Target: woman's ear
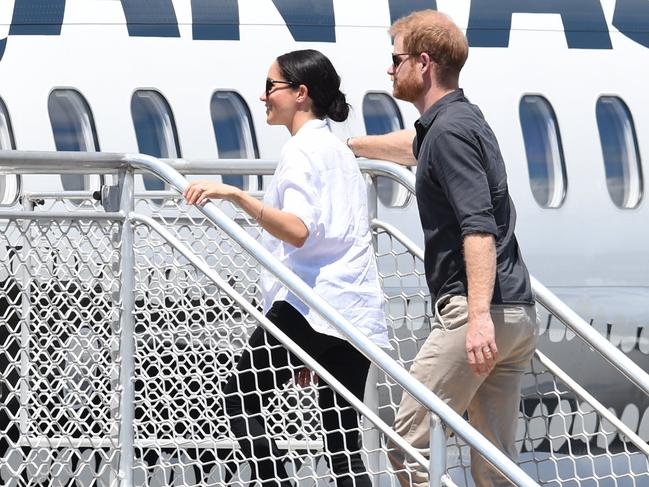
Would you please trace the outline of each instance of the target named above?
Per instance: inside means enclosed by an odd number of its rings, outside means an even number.
[[[309,95],[307,86],[303,84],[300,84],[297,90],[297,96],[296,100],[299,102],[305,102]]]

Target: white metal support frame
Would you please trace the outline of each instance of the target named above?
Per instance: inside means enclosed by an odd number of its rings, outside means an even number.
[[[211,201],[199,209],[203,214],[256,259],[259,263],[275,275],[290,291],[333,325],[360,351],[404,388],[412,396],[440,418],[447,425],[518,486],[530,487],[538,485],[511,460],[487,441],[484,437],[428,389],[409,375],[407,371],[376,345],[366,340],[364,335],[346,321],[332,306],[321,299],[291,271],[278,261],[241,227],[231,220]],[[128,169],[141,170],[155,174],[181,193],[187,187],[188,181],[170,166],[152,157],[140,155],[104,154],[16,152],[0,152],[0,166],[3,172],[26,173],[80,173],[94,174]],[[383,172],[389,177],[393,175],[394,166],[386,163],[376,165],[373,176]],[[250,169],[239,161],[237,169],[246,172]],[[128,439],[125,435],[122,440],[128,446]]]

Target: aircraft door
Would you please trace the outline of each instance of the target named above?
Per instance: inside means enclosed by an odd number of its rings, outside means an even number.
[[[219,158],[224,159],[251,159],[259,157],[254,128],[248,106],[238,93],[231,91],[216,91],[212,97],[210,107],[211,114]],[[250,176],[226,175],[221,177],[224,183],[229,184],[251,191],[261,189],[261,177]]]
[[[362,107],[363,115],[367,135],[379,135],[394,131],[403,129],[404,125],[401,113],[393,98],[386,93],[370,92],[364,96]],[[400,207],[405,205],[408,201],[408,194],[407,190],[397,183],[385,177],[377,177],[377,192],[379,200],[385,205],[389,207]]]
[[[8,175],[4,176],[0,175],[0,206],[11,206],[16,203],[20,194],[21,186],[21,180],[20,176],[14,175]],[[0,150],[8,150],[15,149],[15,145],[11,123],[8,111],[4,102],[0,98]]]
[[[174,117],[170,106],[162,94],[153,90],[138,90],[133,94],[131,102],[131,110],[138,147],[140,153],[159,158],[177,158],[181,157],[180,149]],[[156,176],[144,174],[143,179],[145,189],[149,191],[165,190],[165,183]]]
[[[90,107],[84,97],[78,91],[71,89],[55,89],[50,94],[48,101],[48,110],[56,148],[57,151],[71,151],[92,152],[100,150],[93,116]],[[103,179],[98,175],[86,175],[64,174],[61,179],[64,190],[69,191],[86,191],[100,188]]]

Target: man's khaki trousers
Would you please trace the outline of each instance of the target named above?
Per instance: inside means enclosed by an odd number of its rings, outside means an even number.
[[[535,348],[538,333],[535,305],[494,305],[490,310],[495,329],[498,361],[488,376],[478,376],[468,366],[465,342],[468,319],[467,299],[463,296],[444,296],[437,301],[431,333],[417,355],[410,370],[411,375],[426,386],[460,414],[468,411],[470,423],[497,447],[512,459],[516,458],[515,437],[519,407],[522,375],[527,368]],[[414,447],[420,450],[426,457],[429,453],[429,434],[430,418],[427,410],[406,393],[403,397],[394,424],[395,430]],[[408,462],[409,470],[404,469],[406,463],[403,454],[390,444],[390,460],[397,473],[402,486],[428,486],[428,476],[417,464]],[[477,487],[510,486],[510,482],[503,477],[475,451],[471,450],[471,472]]]

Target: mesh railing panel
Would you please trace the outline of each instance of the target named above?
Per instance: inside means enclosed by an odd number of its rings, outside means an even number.
[[[225,409],[223,388],[246,346],[249,336],[259,325],[257,319],[237,306],[233,300],[147,226],[139,223],[136,228],[136,439],[136,456],[135,477],[145,483],[154,481],[157,485],[246,485],[259,459],[244,458],[231,432]],[[330,456],[324,447],[324,434],[318,398],[326,385],[322,384],[299,387],[291,380],[282,384],[281,375],[292,377],[301,367],[289,365],[287,370],[263,369],[256,371],[274,374],[279,385],[265,396],[261,414],[267,421],[267,434],[277,441],[288,474],[297,485],[333,485],[334,477],[329,468]],[[234,244],[217,230],[205,227],[205,244],[215,246],[211,268],[226,276],[232,269],[232,259],[218,260],[224,246],[230,253]],[[173,221],[179,235],[188,230],[189,219]],[[258,293],[248,285],[237,283],[241,291]],[[349,407],[336,403],[332,409],[338,414]],[[367,464],[372,453],[365,448],[361,454]],[[267,353],[277,353],[277,347],[267,344]],[[356,431],[362,433],[362,423]]]
[[[119,457],[118,429],[119,275],[119,223],[93,222],[42,223],[26,219],[3,221],[0,308],[2,399],[0,425],[7,424],[0,439],[0,479],[19,485],[110,485],[115,482]],[[224,414],[222,388],[258,322],[145,225],[136,226],[135,480],[137,485],[244,485],[250,477],[250,466],[234,442]],[[641,486],[647,481],[647,458],[535,360],[525,377],[517,441],[521,466],[543,485]],[[422,264],[386,230],[376,229],[377,251],[395,359],[407,368],[430,331],[430,306]],[[290,474],[302,485],[329,485],[333,482],[323,450],[317,386],[301,389],[289,382],[273,393],[264,410],[270,432],[279,442]],[[187,208],[179,198],[138,199],[136,210],[158,219],[256,307],[260,305],[258,262],[204,218],[195,208]],[[471,485],[468,446],[454,436],[449,438],[449,472],[459,485]],[[390,425],[402,396],[401,388],[381,373],[377,382],[380,416]],[[361,451],[377,485],[396,485],[382,447],[366,448]],[[606,403],[636,432],[649,420],[640,398],[636,416]],[[227,202],[219,206],[257,239],[260,229],[249,217]],[[96,210],[97,202],[71,204],[62,198],[39,206],[38,210]],[[551,345],[544,338],[556,332],[542,326],[540,348]],[[364,438],[373,435],[369,427],[360,426]]]
[[[136,485],[233,485],[246,483],[250,476],[250,464],[246,462],[233,439],[223,414],[222,385],[235,365],[251,333],[259,323],[235,306],[232,300],[189,264],[159,237],[140,224],[135,235],[136,264],[135,315],[136,348],[135,367],[135,459],[134,476]],[[236,243],[211,224],[196,208],[186,206],[178,196],[136,199],[136,211],[155,218],[200,256],[239,293],[255,306],[260,307],[259,263]],[[316,399],[323,385],[303,390],[292,384],[285,384],[265,407],[264,413],[270,420],[269,433],[275,435],[286,460],[286,468],[299,485],[333,485],[335,480],[328,467],[328,454],[324,452],[320,413]],[[393,485],[393,477],[385,471],[385,459],[379,443],[373,448],[365,447],[361,453],[375,482],[381,485]],[[91,211],[98,208],[98,203],[90,199],[71,202],[62,197],[46,198],[34,211]],[[241,210],[226,201],[218,205],[229,216],[233,218],[257,240],[260,236],[260,227]],[[359,430],[361,435],[375,434],[361,423]]]
[[[518,463],[528,474],[542,485],[555,487],[572,486],[621,486],[638,487],[649,485],[649,462],[646,455],[642,452],[588,403],[577,396],[535,357],[525,376],[516,442],[518,453]],[[449,473],[458,485],[473,485],[470,470],[470,449],[466,443],[457,437],[451,437],[448,442],[449,452]]]
[[[385,229],[375,228],[375,240],[377,260],[382,287],[384,291],[386,316],[392,349],[388,353],[405,368],[409,370],[416,354],[430,333],[430,299],[425,278],[423,263],[412,255],[409,250],[396,240]],[[379,396],[379,409],[381,416],[388,424],[392,424],[401,400],[402,388],[383,372],[379,372],[377,385]]]
[[[72,479],[82,479],[89,484],[114,485],[119,455],[118,428],[118,410],[120,391],[118,386],[119,324],[119,234],[122,223],[106,221],[33,220],[25,219],[0,219],[0,373],[2,384],[0,415],[0,476],[4,485],[68,485]]]
[[[519,455],[518,464],[541,485],[556,486],[623,486],[638,487],[649,484],[649,465],[647,457],[587,403],[581,399],[537,360],[533,359],[524,377],[520,415],[518,421],[517,444]],[[394,358],[406,367],[410,366],[417,350],[428,334],[430,309],[424,277],[423,263],[412,255],[399,240],[382,228],[376,227],[374,231],[377,242],[379,269],[386,295],[388,320],[393,334]],[[470,447],[453,434],[448,441],[448,470],[453,480],[459,485],[473,486],[470,470]],[[390,379],[380,375],[378,386],[381,393],[381,411],[388,423],[398,408],[401,396],[397,387]],[[539,348],[554,350],[558,340],[549,338],[558,326],[565,328],[556,318],[538,306],[540,335]],[[632,414],[621,415],[621,411],[604,404],[636,433],[646,433],[641,420]],[[622,403],[646,403],[645,399],[629,392],[635,387],[619,375],[618,380],[627,394]],[[573,343],[568,350],[591,365],[594,353],[586,346],[578,347]],[[597,356],[597,371],[611,367]],[[613,402],[619,403],[620,398],[613,395]],[[581,341],[572,334],[576,342]]]
[[[180,240],[186,244],[238,292],[250,302],[257,306],[261,306],[261,295],[258,286],[260,271],[259,263],[236,242],[219,230],[200,213],[197,208],[185,205],[181,197],[170,197],[163,200],[137,199],[135,211],[142,214],[151,215],[161,223]],[[222,201],[215,202],[226,215],[233,219],[253,237],[259,241],[261,235],[261,229],[254,220],[232,203]]]

